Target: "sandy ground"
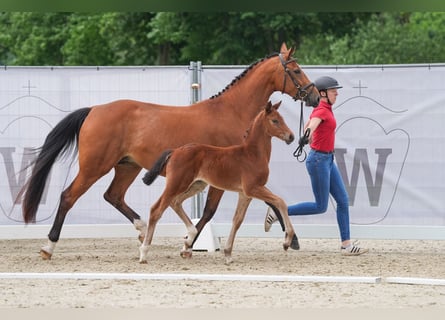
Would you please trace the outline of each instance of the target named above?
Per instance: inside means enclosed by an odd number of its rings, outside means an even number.
[[[138,239],[61,239],[51,260],[43,261],[37,253],[46,240],[1,240],[0,288],[0,309],[11,308],[102,308],[197,309],[281,309],[288,310],[352,308],[436,310],[445,311],[445,285],[417,284],[392,284],[385,281],[388,277],[401,277],[435,279],[445,279],[445,241],[427,241],[361,240],[361,245],[370,248],[369,254],[356,257],[345,257],[340,255],[337,240],[300,239],[300,251],[282,250],[282,238],[236,238],[233,254],[234,262],[225,266],[223,252],[194,252],[191,259],[180,258],[181,238],[155,238],[150,249],[148,264],[138,264],[139,244]],[[381,283],[271,281],[169,280],[21,279],[6,279],[1,273],[42,273],[139,273],[278,275],[381,277]],[[222,237],[221,248],[225,241]]]

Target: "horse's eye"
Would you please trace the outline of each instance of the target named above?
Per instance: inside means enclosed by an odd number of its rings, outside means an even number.
[[[273,124],[278,125],[279,124],[279,120],[275,119],[273,119],[272,122]]]
[[[300,74],[301,73],[301,69],[295,69],[292,71],[296,74]]]

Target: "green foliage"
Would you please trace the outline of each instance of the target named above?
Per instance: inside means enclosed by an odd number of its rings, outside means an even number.
[[[445,61],[445,23],[445,13],[389,13],[373,14],[368,21],[357,21],[351,32],[336,38],[332,33],[320,34],[313,38],[304,38],[301,53],[308,64],[395,64],[418,63],[439,63]],[[313,55],[314,47],[317,53]]]
[[[71,13],[7,12],[0,14],[0,63],[6,65],[181,65],[200,60],[205,64],[222,65],[249,64],[279,49],[282,42],[297,48],[297,57],[302,65],[337,64],[389,64],[445,62],[445,12],[377,13],[358,12],[312,13],[285,12],[281,13],[265,12],[137,12]]]

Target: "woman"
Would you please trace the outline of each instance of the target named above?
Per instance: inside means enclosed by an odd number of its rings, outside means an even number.
[[[334,78],[325,76],[317,79],[314,83],[320,93],[320,103],[312,112],[308,121],[305,125],[304,131],[309,133],[308,137],[304,135],[299,142],[302,145],[310,143],[311,150],[308,155],[306,162],[306,167],[310,176],[315,202],[304,202],[289,206],[288,209],[289,216],[319,214],[326,212],[328,207],[329,195],[330,193],[336,202],[337,206],[336,211],[341,240],[341,253],[344,255],[353,256],[362,254],[368,252],[368,249],[359,247],[356,243],[352,243],[350,239],[349,212],[349,204],[348,195],[338,169],[334,161],[334,149],[336,122],[332,109],[332,106],[336,101],[338,93],[337,89],[342,88]],[[273,210],[269,207],[266,217],[264,226],[266,233],[270,230],[272,223],[279,220]]]

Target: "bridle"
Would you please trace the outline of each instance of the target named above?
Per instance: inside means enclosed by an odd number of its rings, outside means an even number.
[[[314,86],[314,83],[310,83],[303,87],[300,85],[294,75],[295,73],[287,67],[287,63],[288,64],[292,62],[296,62],[296,59],[291,59],[287,61],[284,60],[281,53],[280,52],[279,57],[280,61],[284,69],[285,73],[284,75],[283,86],[282,92],[284,92],[286,87],[286,82],[287,78],[286,76],[287,74],[297,89],[297,92],[294,97],[292,97],[295,101],[298,100],[305,101],[309,93],[309,88],[311,91]]]
[[[285,71],[282,92],[284,92],[286,86],[287,74],[297,89],[296,96],[292,97],[295,101],[297,100],[301,100],[300,122],[299,135],[299,143],[303,135],[307,140],[310,132],[308,128],[303,134],[303,127],[304,123],[303,116],[303,102],[307,97],[309,93],[308,91],[311,90],[316,85],[312,82],[303,87],[299,84],[296,78],[294,77],[295,73],[287,67],[287,64],[297,61],[294,58],[287,61],[284,60],[281,53],[279,55],[280,61]],[[304,149],[304,144],[299,144],[299,145],[293,154],[294,158],[295,156],[299,162],[304,162],[307,156],[307,154]]]

